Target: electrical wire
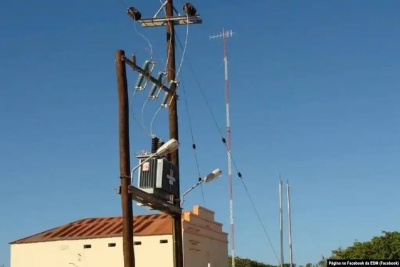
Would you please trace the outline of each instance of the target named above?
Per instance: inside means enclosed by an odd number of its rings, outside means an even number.
[[[171,50],[171,43],[172,41],[170,37],[169,42],[167,54],[166,64],[165,65],[164,72],[166,72],[168,68],[169,57]],[[160,0],[160,4],[163,6],[163,10],[166,17],[167,15],[166,8],[162,0]],[[172,28],[173,27],[169,26],[170,31],[171,33]],[[167,25],[169,25],[168,23]]]
[[[268,234],[268,233],[259,213],[252,198],[244,181],[241,174],[238,170],[237,166],[232,156],[231,154],[231,156],[232,162],[240,180],[241,181],[243,186],[250,201],[257,216],[258,220],[260,223],[266,236],[270,246],[271,246],[272,249],[279,264],[281,265],[281,263],[277,253]]]
[[[148,44],[150,49],[150,57],[152,61],[153,55],[153,50],[152,45],[148,38],[138,31],[136,24],[139,22],[135,21],[134,22],[134,29],[136,33],[137,34],[143,38]],[[117,0],[121,5],[128,9],[130,7],[124,2],[126,1],[121,0]]]
[[[144,102],[142,106],[141,113],[141,123],[142,127],[147,133],[148,134],[149,130],[148,132],[144,124],[144,111],[145,107],[149,100],[148,97]],[[150,137],[152,137],[152,134],[150,129]]]
[[[186,91],[185,89],[183,77],[181,79],[182,83],[181,87],[182,89],[186,112],[188,118],[191,136],[193,152],[194,152],[194,156],[196,164],[197,171],[199,179],[202,179],[200,171],[197,153],[195,140],[194,137],[194,133],[192,125],[192,122],[189,110],[189,106],[188,104]],[[203,184],[200,184],[201,192],[204,206],[206,207],[205,194],[204,196]]]
[[[149,49],[146,48],[146,50],[148,50],[150,54],[150,61],[153,61],[153,48],[152,44],[148,38],[144,35],[138,31],[137,26],[138,21],[134,21],[134,29],[135,33],[144,39],[147,43],[149,47]],[[144,114],[144,109],[149,99],[146,99],[142,107],[141,118],[141,124],[140,124],[135,115],[134,109],[133,108],[131,104],[132,115],[134,119],[145,133],[146,135],[148,134],[145,126],[144,125],[144,118],[143,120]],[[118,0],[118,2],[126,8],[130,7],[122,0]],[[133,98],[137,91],[135,87],[133,94],[132,93],[132,98],[130,102],[133,102]]]
[[[134,29],[136,33],[140,36],[147,42],[150,49],[150,58],[151,62],[153,58],[153,48],[152,44],[146,36],[141,33],[137,30],[137,26],[136,26],[138,22],[136,20],[134,23]]]
[[[184,60],[187,45],[189,32],[189,25],[187,22],[186,34],[185,41],[185,45],[183,49],[181,61],[177,71],[175,71],[176,75],[175,74],[175,79],[177,78],[182,68]],[[168,68],[169,58],[171,51],[171,47],[172,38],[170,38],[169,43],[167,54],[167,57],[164,70],[165,73],[171,69]],[[160,107],[154,114],[150,124],[150,136],[154,135],[153,134],[153,123],[156,117],[162,108]],[[144,108],[147,103],[149,99],[147,99],[144,104],[142,108],[142,115],[141,113],[142,121],[142,125],[144,125],[143,121],[144,113]],[[160,0],[160,4],[163,6],[163,10],[165,14],[166,17],[167,15],[166,8],[162,0]],[[171,32],[172,28],[170,25],[170,30]],[[187,16],[187,21],[189,18],[187,14]],[[149,45],[151,45],[150,41],[149,43],[148,41]],[[171,100],[172,102],[172,97]]]
[[[142,126],[143,125],[139,123],[139,121],[135,115],[133,102],[135,94],[136,94],[137,90],[134,90],[129,100],[129,105],[131,109],[132,113],[132,117],[134,120],[145,134],[146,136],[147,134],[147,132],[146,129]]]
[[[118,0],[119,3],[125,7],[128,8],[128,5],[122,0]]]
[[[280,265],[281,264],[278,256],[259,214],[252,198],[243,179],[241,174],[238,170],[236,163],[231,154],[232,162],[246,192],[261,225],[272,249]],[[221,130],[218,124],[214,114],[211,108],[204,92],[201,87],[199,82],[196,77],[192,67],[189,60],[188,61],[189,67],[192,73],[204,99],[215,124],[225,146],[226,146],[226,142]],[[184,86],[182,86],[183,90],[186,108],[190,127],[192,142],[196,164],[197,170],[200,178],[200,171],[199,167],[197,154],[196,147],[194,140],[193,130],[185,91]],[[176,77],[178,77],[184,62],[185,54],[187,46],[189,31],[189,26],[187,23],[186,37],[184,47],[176,33],[175,36],[182,50],[182,56],[180,64],[177,72],[176,73]],[[135,22],[134,26],[135,32],[140,36],[145,39],[148,44],[150,48],[150,58],[152,61],[153,54],[153,50],[151,42],[142,34],[138,31]],[[151,121],[150,128],[150,133],[152,136],[152,128],[154,120],[161,109],[161,106],[155,113]],[[149,99],[147,99],[144,103],[142,107],[142,128],[145,129],[143,121],[143,115],[145,106]],[[170,52],[169,48],[167,55],[167,59],[165,69],[164,71],[166,71],[168,67],[168,61]],[[205,205],[205,199],[202,184],[201,188],[204,205]],[[118,1],[126,7],[128,6],[121,0]],[[135,115],[133,113],[133,117],[137,123]],[[135,94],[136,89],[132,96],[132,99]],[[164,6],[164,11],[166,15],[166,10]],[[160,2],[163,6],[163,2],[160,0]],[[187,19],[188,21],[188,14]]]
[[[152,131],[153,127],[153,123],[156,117],[161,110],[163,108],[160,106],[154,114],[150,124],[150,136],[153,136],[153,132]]]
[[[140,36],[148,43],[150,50],[150,61],[153,61],[153,49],[152,44],[147,37],[146,37],[138,31],[136,26],[137,22],[135,20],[134,26],[135,32]],[[146,127],[144,125],[144,111],[145,107],[149,100],[150,99],[146,99],[142,107],[141,114],[141,123],[142,127],[146,132]],[[146,80],[146,84],[147,86],[147,82]],[[150,132],[150,136],[152,135]]]
[[[193,75],[194,80],[196,84],[199,89],[211,115],[217,129],[221,136],[223,136],[221,129],[218,124],[215,116],[213,111],[212,110],[208,100],[204,91],[199,81],[196,76],[192,66],[190,62],[189,58],[187,58],[187,61],[189,68]],[[183,49],[183,47],[182,43],[179,38],[177,34],[176,37],[176,38],[180,47]]]
[[[150,124],[150,137],[154,136],[153,135],[153,123],[158,114],[161,110],[162,107],[160,106],[154,114]],[[171,40],[170,38],[167,54],[167,58],[163,72],[167,73],[169,56],[171,51]],[[142,111],[141,115],[142,121],[142,125],[144,125],[143,121],[144,114],[144,110],[145,106],[148,102],[149,99],[147,99],[144,103],[142,107]],[[163,9],[166,17],[166,9],[162,0],[160,0],[160,3],[163,7]],[[172,29],[170,26],[170,30]]]
[[[240,179],[255,212],[257,216],[258,220],[262,227],[269,243],[274,253],[277,260],[278,260],[279,264],[281,264],[277,253],[274,247],[264,224],[262,221],[258,211],[243,179],[242,178],[242,174],[240,173],[231,153],[231,159],[238,176]],[[223,136],[221,129],[218,124],[207,98],[201,86],[191,65],[189,59],[187,59],[188,65],[193,75],[195,81],[201,93],[210,113],[213,119],[215,125],[217,129],[220,134],[222,141],[226,148],[227,148],[226,140]],[[182,43],[177,35],[176,36],[176,37],[181,48],[182,50],[183,48]]]
[[[176,78],[178,77],[184,62],[185,54],[187,46],[189,33],[189,22],[188,24],[187,22],[186,30],[186,36],[183,50],[182,51],[182,55],[180,64],[176,74]],[[189,15],[187,14],[186,18],[188,23],[189,19]]]

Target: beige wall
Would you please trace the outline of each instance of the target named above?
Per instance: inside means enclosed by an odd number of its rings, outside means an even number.
[[[222,232],[222,224],[214,221],[214,212],[198,206],[195,206],[192,212],[185,212],[184,215],[183,230],[185,267],[207,267],[208,263],[210,263],[212,267],[228,267],[228,246],[227,233]]]
[[[79,267],[123,267],[122,237],[115,237],[113,238],[106,238],[79,240],[71,240],[22,244],[15,244],[11,245],[11,267],[70,267],[74,266]],[[207,267],[208,263],[213,267],[228,267],[228,240],[227,233],[222,232],[222,224],[214,221],[214,212],[206,209],[196,205],[192,211],[183,213],[183,229],[184,263],[185,267]],[[141,245],[135,245],[136,267],[173,267],[173,257],[172,236],[168,235],[160,236],[135,237],[134,242],[141,242]],[[168,240],[168,243],[160,243],[160,240]],[[91,245],[91,248],[84,248],[84,245]],[[115,247],[109,247],[110,243],[115,245]]]
[[[101,267],[118,266],[123,267],[122,240],[119,236],[115,238],[109,238],[63,241],[46,242],[26,244],[19,244],[11,245],[11,267],[70,267],[74,266],[81,267]],[[134,241],[142,241],[141,245],[135,245],[136,267],[154,266],[167,267],[173,267],[172,240],[172,236],[166,236],[136,237]],[[160,240],[168,240],[168,243],[161,244]],[[108,247],[109,243],[115,243],[115,247]],[[84,245],[91,245],[91,248],[84,248]]]

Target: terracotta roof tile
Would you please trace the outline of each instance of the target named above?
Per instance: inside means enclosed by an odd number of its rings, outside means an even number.
[[[122,236],[122,217],[104,217],[102,218],[88,218],[80,220],[55,228],[46,231],[41,233],[11,242],[10,244],[18,244],[40,242],[63,240],[69,240],[112,237]],[[134,221],[133,225],[134,231],[134,235],[137,236],[163,235],[172,234],[172,228],[173,222],[171,217],[165,214],[153,214],[149,215],[140,215],[134,216]]]

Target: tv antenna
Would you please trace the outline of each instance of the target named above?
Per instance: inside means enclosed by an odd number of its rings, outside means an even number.
[[[234,227],[233,204],[233,188],[232,173],[231,142],[230,118],[229,97],[229,93],[228,70],[228,64],[227,43],[227,39],[233,36],[234,32],[232,30],[226,31],[223,28],[222,33],[208,37],[211,39],[209,40],[222,38],[224,47],[224,62],[225,84],[225,93],[226,115],[226,124],[227,140],[223,139],[224,142],[226,142],[228,161],[228,177],[229,181],[230,211],[230,227],[231,247],[232,267],[235,267],[235,248]]]

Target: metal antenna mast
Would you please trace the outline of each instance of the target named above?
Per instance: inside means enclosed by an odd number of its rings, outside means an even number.
[[[283,218],[282,205],[283,201],[282,182],[281,177],[279,174],[279,210],[280,228],[280,257],[281,267],[285,266],[284,265],[284,258],[283,241]]]
[[[232,37],[233,33],[232,30],[226,31],[223,29],[222,33],[216,35],[210,36],[210,40],[212,39],[221,38],[223,39],[224,49],[224,62],[225,84],[225,89],[226,111],[226,124],[227,138],[226,142],[227,146],[228,166],[229,191],[230,193],[230,229],[231,245],[232,267],[235,267],[235,259],[234,226],[233,203],[233,186],[231,164],[232,166],[231,153],[231,138],[230,121],[230,117],[229,112],[230,114],[229,101],[229,93],[228,70],[228,66],[227,43],[227,38]]]
[[[287,183],[287,200],[288,218],[289,238],[289,251],[290,263],[290,267],[293,267],[293,259],[292,242],[292,233],[291,216],[290,198],[290,188],[288,180]]]

